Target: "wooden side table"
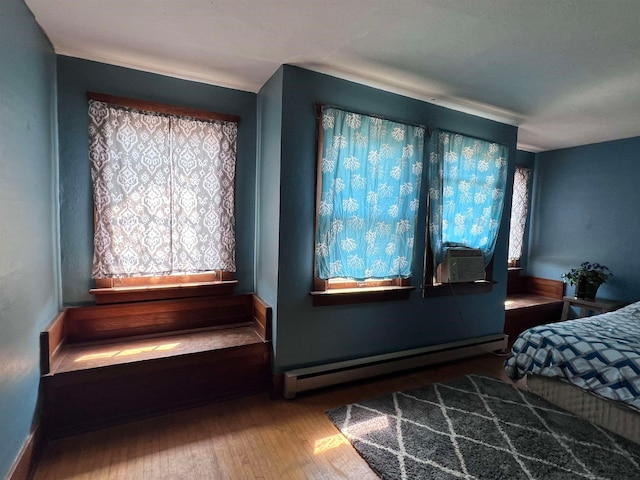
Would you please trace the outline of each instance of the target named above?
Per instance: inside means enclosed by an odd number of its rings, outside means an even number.
[[[570,307],[575,306],[580,308],[579,318],[585,317],[590,311],[594,314],[599,314],[614,311],[625,304],[617,301],[600,299],[588,300],[590,299],[583,299],[570,296],[563,296],[563,308],[561,317],[561,321],[567,320]]]

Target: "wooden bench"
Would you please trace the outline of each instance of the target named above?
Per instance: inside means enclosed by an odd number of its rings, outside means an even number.
[[[519,276],[519,271],[510,269],[505,306],[505,320],[504,333],[509,336],[509,344],[512,344],[516,337],[523,331],[534,326],[560,321],[562,310],[565,285],[562,281],[526,276]]]
[[[254,294],[212,296],[65,308],[41,335],[41,359],[43,406],[42,423],[46,437],[54,438],[187,407],[269,390],[271,385],[271,308]]]

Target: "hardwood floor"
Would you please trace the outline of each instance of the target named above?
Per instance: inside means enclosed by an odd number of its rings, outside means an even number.
[[[412,371],[407,373],[299,394],[294,400],[271,400],[268,395],[262,394],[214,404],[53,441],[46,446],[34,475],[34,480],[90,479],[145,480],[168,479],[272,479],[276,480],[327,479],[376,479],[376,475],[339,433],[324,413],[327,409],[428,383],[444,381],[469,373],[483,373],[509,381],[503,370],[504,357],[489,354],[467,360]]]

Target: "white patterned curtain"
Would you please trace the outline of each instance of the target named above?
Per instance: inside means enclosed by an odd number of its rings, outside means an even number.
[[[446,248],[450,246],[463,246],[482,249],[486,266],[490,261],[494,251],[503,208],[506,182],[508,150],[506,146],[450,132],[438,130],[432,135],[430,143],[429,172],[429,231],[435,266],[442,262]]]
[[[96,101],[89,100],[89,149],[95,208],[95,221],[93,278],[178,274],[220,270],[235,271],[234,196],[237,126],[235,122],[199,120],[140,111]]]
[[[511,216],[508,259],[512,261],[520,259],[523,253],[523,245],[529,202],[529,189],[531,173],[530,169],[524,167],[516,166],[514,177]]]
[[[315,252],[317,276],[322,279],[345,277],[360,280],[373,278],[410,277],[423,162],[424,128],[344,111],[324,106],[322,113],[323,139],[321,173],[322,186],[318,214]]]

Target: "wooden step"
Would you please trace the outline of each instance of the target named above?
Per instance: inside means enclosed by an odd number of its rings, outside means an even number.
[[[54,438],[210,402],[261,392],[269,391],[271,384],[270,308],[254,295],[149,302],[138,305],[129,304],[73,308],[63,312],[41,336],[42,349],[47,351],[42,360],[43,423],[46,437]],[[167,325],[171,325],[179,330],[167,330]]]
[[[512,345],[518,335],[526,329],[539,325],[560,321],[563,304],[562,300],[565,286],[562,281],[535,277],[520,276],[520,269],[509,269],[507,293],[505,304],[505,316],[504,333],[509,336],[509,345]]]
[[[123,341],[119,340],[73,344],[64,347],[58,355],[54,364],[51,369],[51,374],[55,375],[82,370],[86,371],[113,366],[187,355],[255,344],[261,344],[265,342],[252,326],[211,330],[187,331],[171,334],[140,338],[129,338]]]

